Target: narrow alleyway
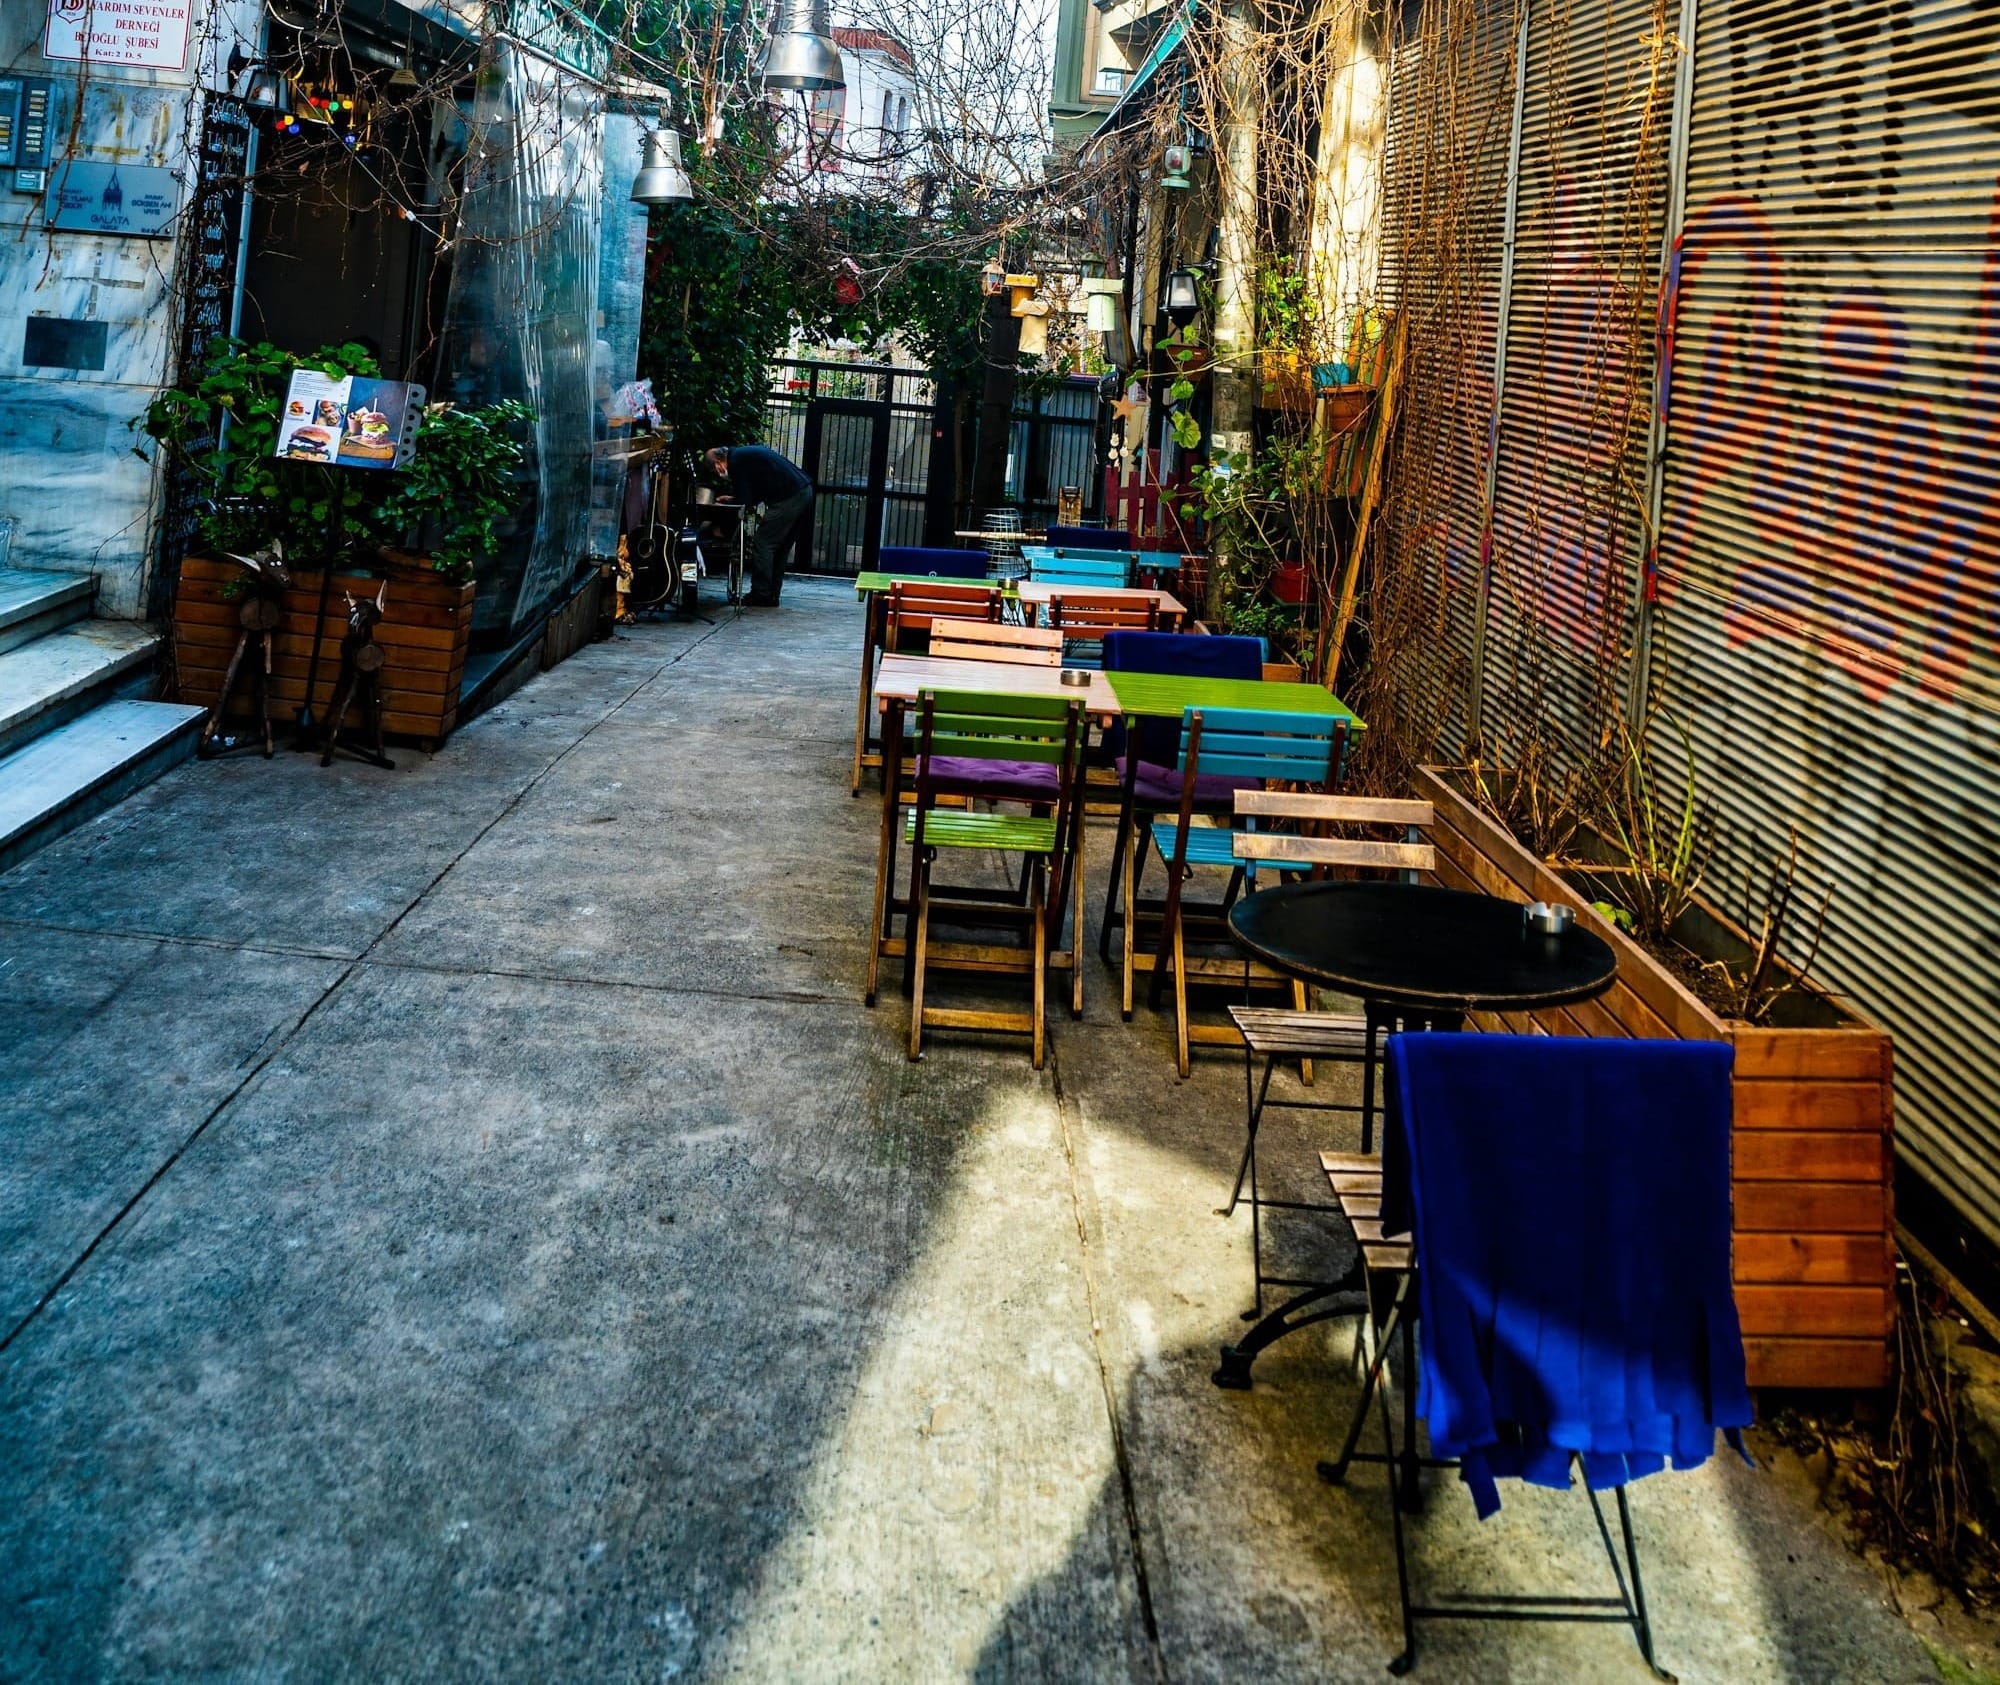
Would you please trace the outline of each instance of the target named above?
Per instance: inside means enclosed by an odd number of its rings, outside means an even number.
[[[106,1678],[1376,1681],[1397,1645],[1388,1518],[1372,1472],[1337,1492],[1313,1477],[1352,1400],[1343,1323],[1280,1346],[1245,1396],[1207,1379],[1247,1300],[1248,1223],[1215,1217],[1241,1140],[1241,1067],[1213,1057],[1177,1083],[1163,1021],[1119,1022],[1111,976],[1093,969],[1086,1022],[1058,1018],[1044,1073],[1014,1046],[940,1036],[920,1066],[903,1059],[901,998],[860,1003],[876,806],[846,794],[859,613],[843,587],[795,581],[778,612],[624,632],[538,680],[427,758],[404,750],[393,774],[290,757],[187,766],[0,881],[0,1679]],[[1874,1582],[1775,1480],[1722,1456],[1695,1475],[1646,1481],[1634,1493],[1664,1663],[1686,1680],[1917,1680],[1933,1668]],[[1440,1487],[1419,1530],[1418,1562],[1459,1582],[1601,1590],[1584,1504],[1521,1491],[1482,1529],[1459,1491]],[[1644,1679],[1621,1630],[1485,1627],[1430,1632],[1419,1679]]]

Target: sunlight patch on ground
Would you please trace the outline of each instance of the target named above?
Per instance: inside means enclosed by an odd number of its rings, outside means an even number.
[[[1115,1470],[1057,1112],[1046,1094],[998,1095],[963,1147],[953,1184],[933,1216],[927,1246],[878,1323],[845,1418],[819,1451],[790,1535],[765,1567],[753,1605],[732,1626],[722,1671],[753,1678],[950,1679],[972,1672],[1004,1612],[1039,1578],[1065,1570]]]

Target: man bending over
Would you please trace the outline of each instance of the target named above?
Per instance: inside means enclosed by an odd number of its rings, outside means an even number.
[[[747,508],[763,504],[763,514],[752,538],[750,606],[776,606],[780,600],[784,556],[796,539],[813,505],[812,481],[778,452],[762,444],[712,448],[706,452],[706,462],[727,487],[726,498]]]

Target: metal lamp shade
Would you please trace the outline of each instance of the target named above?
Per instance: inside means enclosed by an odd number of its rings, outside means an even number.
[[[774,33],[758,75],[764,87],[808,91],[841,89],[846,85],[840,54],[831,34],[828,0],[784,0]]]
[[[687,200],[693,197],[692,185],[682,163],[679,132],[672,130],[657,130],[644,135],[642,165],[633,183],[631,197],[634,202],[650,206]]]
[[[268,112],[281,112],[289,109],[289,101],[286,95],[285,80],[281,74],[268,68],[256,68],[251,74],[245,88],[244,103],[253,109]]]
[[[1196,275],[1189,269],[1178,269],[1168,274],[1164,307],[1170,316],[1192,316],[1200,309]]]

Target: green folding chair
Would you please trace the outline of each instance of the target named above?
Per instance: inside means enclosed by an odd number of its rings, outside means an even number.
[[[1081,699],[999,693],[926,691],[920,695],[916,733],[915,800],[904,821],[912,860],[905,943],[911,1004],[908,1057],[919,1058],[925,1027],[1029,1034],[1035,1068],[1044,1063],[1046,982],[1051,947],[1059,944],[1069,902],[1081,752],[1086,732]],[[1052,766],[1056,772],[1053,802],[1039,800],[1027,815],[940,807],[940,800],[963,790],[963,769],[968,761]],[[1033,1006],[1029,1014],[926,1006],[926,976],[931,968],[1032,976]],[[1029,890],[1023,902],[1012,886],[935,883],[932,870],[942,849],[1022,855]],[[1020,933],[1019,944],[932,941],[932,923]]]

